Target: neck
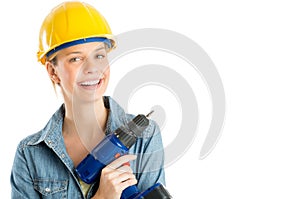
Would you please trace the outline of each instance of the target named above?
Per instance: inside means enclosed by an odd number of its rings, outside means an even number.
[[[82,103],[65,103],[65,115],[63,127],[63,132],[64,136],[78,136],[88,150],[91,150],[101,140],[102,140],[105,135],[106,122],[108,116],[108,112],[104,105],[103,99],[94,102]]]

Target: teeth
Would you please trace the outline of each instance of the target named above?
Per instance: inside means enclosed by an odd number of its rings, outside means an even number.
[[[90,86],[97,85],[98,84],[100,80],[93,80],[95,81],[90,81],[82,82],[81,85],[84,86]]]

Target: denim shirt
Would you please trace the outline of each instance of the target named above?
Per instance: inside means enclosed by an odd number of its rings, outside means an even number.
[[[76,199],[79,198],[91,198],[97,191],[99,184],[99,180],[92,185],[86,197],[84,195],[76,175],[74,171],[75,169],[73,162],[67,153],[62,134],[62,129],[65,111],[63,104],[53,115],[44,128],[40,131],[22,140],[19,144],[16,152],[11,174],[11,198],[26,198],[30,199],[41,198],[55,198],[59,199],[68,198]],[[164,159],[163,146],[160,131],[158,125],[151,119],[149,125],[144,131],[142,136],[138,138],[136,143],[129,150],[129,154],[137,154],[137,159],[131,163],[131,167],[135,173],[138,182],[137,187],[141,192],[158,182],[165,184],[165,175],[163,167]],[[104,97],[105,105],[109,112],[106,135],[111,133],[122,125],[126,125],[134,116],[126,113],[111,97]]]

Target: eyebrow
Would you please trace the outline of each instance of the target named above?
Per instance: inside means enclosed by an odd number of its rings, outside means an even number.
[[[94,50],[94,52],[97,51],[105,49],[106,48],[102,46],[97,48]]]
[[[66,54],[67,56],[71,54],[80,54],[83,52],[79,51],[74,51]],[[102,46],[100,47],[99,47],[93,50],[93,52],[99,51],[104,49],[106,48]]]
[[[67,56],[71,54],[81,54],[83,52],[78,51],[74,51],[66,54]]]

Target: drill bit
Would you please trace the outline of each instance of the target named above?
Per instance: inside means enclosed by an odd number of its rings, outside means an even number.
[[[152,110],[145,116],[148,118],[153,114],[154,110]]]

